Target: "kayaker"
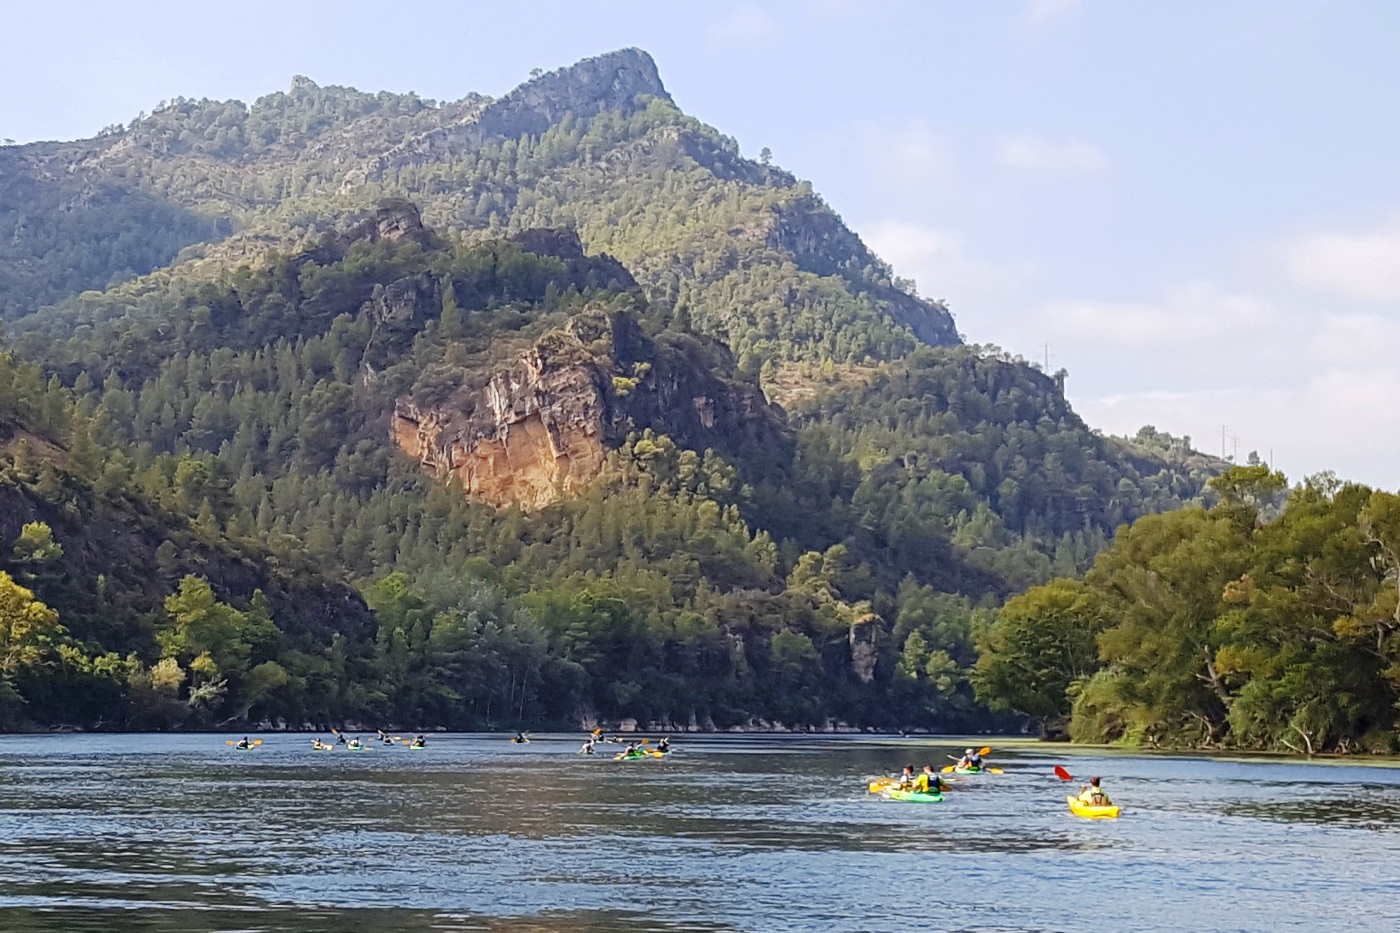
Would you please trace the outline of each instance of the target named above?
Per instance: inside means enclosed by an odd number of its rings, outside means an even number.
[[[930,764],[926,764],[915,782],[914,789],[924,793],[941,793],[952,788]]]
[[[524,744],[528,742],[528,740],[523,731],[518,731],[516,736],[511,741],[518,744]]]
[[[347,743],[347,747],[352,750],[359,750],[362,746],[360,741],[357,736],[357,738],[351,740]]]
[[[343,733],[338,733],[337,744],[342,744],[340,745],[348,744],[346,735]]]
[[[581,754],[586,754],[590,755],[594,754],[594,750],[596,742],[594,737],[590,736],[583,744],[579,750]]]
[[[251,747],[251,743],[250,743],[248,738],[245,736],[236,744],[236,748],[241,749],[247,749]]]
[[[664,737],[658,742],[657,751],[664,754],[670,751],[670,741],[668,737]]]
[[[1105,792],[1100,788],[1100,776],[1091,776],[1089,785],[1083,786],[1078,798],[1081,802],[1091,806],[1100,807],[1112,806],[1112,801]]]
[[[421,748],[425,747],[426,739],[424,735],[420,734],[413,739],[411,743],[411,748]]]
[[[916,776],[913,764],[908,764],[904,767],[899,780],[899,785],[901,790],[908,790],[912,789],[916,781]]]
[[[640,754],[638,742],[632,741],[634,742],[629,742],[623,753],[625,757],[635,757]]]
[[[981,755],[973,748],[966,749],[963,757],[957,761],[955,767],[962,769],[980,770],[983,762]]]

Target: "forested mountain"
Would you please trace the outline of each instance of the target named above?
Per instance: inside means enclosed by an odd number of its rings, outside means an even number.
[[[287,247],[307,235],[334,229],[381,198],[411,198],[432,227],[493,235],[535,227],[571,226],[590,252],[607,252],[621,260],[665,307],[688,316],[696,330],[723,338],[741,360],[755,367],[766,359],[878,359],[923,343],[952,344],[958,340],[947,310],[897,289],[889,271],[810,189],[783,170],[742,158],[734,142],[677,110],[647,54],[631,48],[535,78],[497,101],[473,95],[446,105],[409,95],[369,94],[297,78],[288,92],[268,95],[254,103],[178,100],[90,140],[0,148],[0,286],[0,314],[11,319],[70,294],[150,271],[175,259],[212,255],[225,261],[256,255],[269,244]],[[233,235],[220,247],[197,246]]]
[[[1127,442],[1088,430],[1065,401],[1062,381],[994,349],[961,346],[946,309],[908,293],[808,187],[775,167],[741,158],[734,143],[677,110],[645,54],[629,49],[536,78],[496,102],[476,95],[451,104],[297,82],[255,103],[177,101],[89,141],[0,149],[3,282],[14,386],[4,415],[33,442],[0,448],[26,504],[6,526],[10,582],[33,590],[21,604],[67,628],[11,660],[5,713],[12,722],[92,717],[63,698],[76,670],[111,724],[192,725],[265,718],[295,723],[352,720],[463,727],[626,719],[720,728],[765,722],[973,728],[993,722],[968,680],[994,607],[1027,587],[1087,569],[1121,523],[1197,501],[1219,465],[1150,430]],[[121,528],[146,514],[142,542],[127,546]]]

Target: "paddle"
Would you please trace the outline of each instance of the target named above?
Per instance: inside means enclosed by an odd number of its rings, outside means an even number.
[[[1068,782],[1074,780],[1073,775],[1060,765],[1056,765],[1054,768],[1054,772],[1059,779]]]
[[[254,740],[249,743],[249,747],[255,746],[259,746],[263,744],[263,740],[259,739],[258,740]],[[238,744],[237,740],[227,740],[226,745],[232,746]]]

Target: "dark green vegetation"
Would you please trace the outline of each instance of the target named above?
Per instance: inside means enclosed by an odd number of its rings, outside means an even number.
[[[645,55],[622,52],[540,78],[495,103],[474,97],[448,105],[300,83],[255,105],[180,101],[94,141],[0,150],[9,167],[0,212],[48,216],[73,179],[54,170],[79,158],[115,221],[78,198],[65,240],[83,261],[56,260],[22,232],[3,246],[18,277],[0,293],[10,315],[53,303],[12,323],[0,416],[8,421],[4,567],[17,589],[0,603],[10,622],[5,715],[11,720],[183,726],[280,718],[294,724],[352,719],[460,727],[622,718],[724,727],[758,722],[976,728],[998,721],[975,700],[968,676],[995,606],[1026,587],[1087,569],[1120,523],[1196,501],[1214,464],[1150,432],[1131,442],[1095,435],[1070,410],[1058,381],[996,350],[958,346],[947,310],[908,294],[808,188],[777,169],[740,158],[733,143],[675,110]],[[433,478],[393,446],[395,404],[446,405],[536,347],[611,328],[628,346],[597,391],[608,414],[601,468],[573,492],[539,509],[492,508]],[[692,384],[732,403],[686,415],[643,403]],[[752,400],[757,379],[789,388],[787,414]],[[190,227],[122,207],[150,201],[194,219]],[[226,221],[236,232],[219,243],[192,244]],[[150,216],[140,252],[117,247]],[[577,384],[589,392],[593,372],[580,357]],[[138,278],[85,292],[131,270]],[[507,411],[529,400],[491,396]]]
[[[1396,716],[1400,688],[1400,497],[1323,476],[1287,490],[1283,477],[1262,466],[1237,467],[1212,482],[1219,502],[1142,518],[1118,535],[1082,580],[1060,579],[1010,600],[985,635],[974,678],[982,695],[1001,707],[1024,710],[1079,740],[1283,750],[1396,752],[1400,747]]]

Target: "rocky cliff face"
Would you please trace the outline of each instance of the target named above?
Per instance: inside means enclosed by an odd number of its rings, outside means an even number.
[[[508,364],[475,381],[467,376],[462,387],[441,404],[428,406],[408,397],[398,400],[392,420],[393,443],[441,480],[456,479],[466,494],[497,507],[542,508],[598,476],[608,452],[632,432],[650,427],[689,447],[728,449],[754,441],[782,444],[780,417],[756,389],[727,381],[714,374],[694,352],[699,347],[657,343],[645,337],[628,315],[593,310],[576,316]]]
[[[652,57],[640,49],[628,48],[583,60],[573,65],[536,77],[485,107],[475,124],[464,129],[464,136],[476,145],[491,137],[516,138],[527,134],[538,135],[567,115],[585,120],[608,110],[632,112],[637,96],[646,95],[670,100]]]

